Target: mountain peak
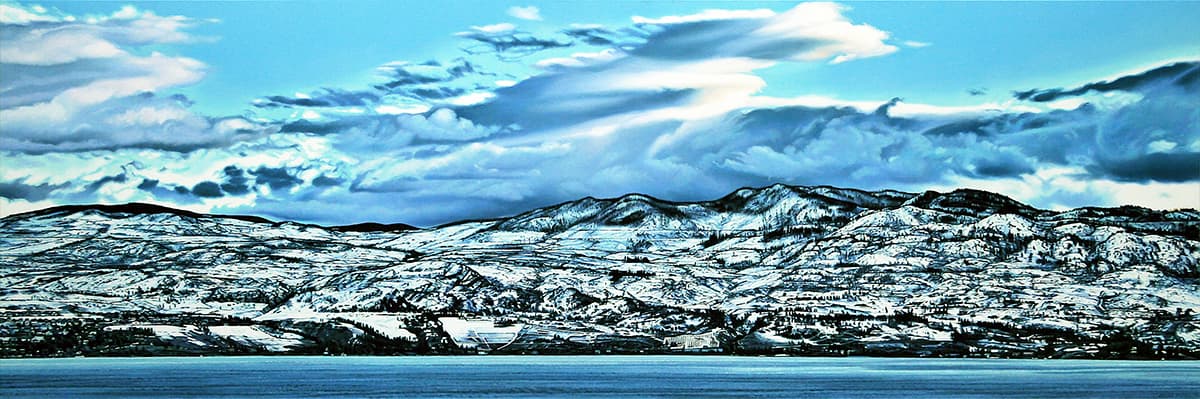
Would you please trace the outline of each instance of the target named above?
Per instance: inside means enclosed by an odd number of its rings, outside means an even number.
[[[980,190],[963,188],[946,193],[941,193],[934,191],[927,191],[906,201],[904,205],[914,206],[956,214],[972,214],[982,217],[1000,213],[1011,213],[1031,217],[1044,213],[1044,212],[1000,194]]]

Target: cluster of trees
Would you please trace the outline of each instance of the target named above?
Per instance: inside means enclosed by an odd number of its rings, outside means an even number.
[[[701,242],[701,245],[706,248],[710,247],[719,243],[727,239],[732,237],[734,235],[721,231],[715,231],[710,234],[705,241]]]
[[[631,270],[633,271],[626,270],[614,269],[610,269],[608,273],[612,282],[615,282],[619,280],[624,277],[634,277],[647,278],[656,275],[652,272],[643,270]]]
[[[64,321],[22,321],[5,323],[3,334],[7,339],[0,340],[0,357],[63,357],[90,354],[131,354],[135,352],[148,352],[142,349],[159,343],[153,330],[148,328],[134,327],[115,329],[105,329],[101,325],[81,320],[66,320]]]
[[[23,321],[10,321],[5,323],[4,335],[7,339],[0,341],[0,356],[9,357],[24,356],[49,357],[73,356],[84,351],[87,337],[95,334],[94,327],[86,325],[77,320],[71,320],[63,323],[46,323]]]
[[[789,236],[812,236],[826,233],[825,232],[825,228],[820,226],[798,225],[793,226],[786,226],[770,230],[764,231],[762,236],[764,240],[773,240]]]

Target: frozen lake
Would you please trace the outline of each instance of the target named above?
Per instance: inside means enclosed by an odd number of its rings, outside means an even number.
[[[844,397],[909,398],[1053,397],[1168,398],[1200,397],[1200,362],[944,359],[696,357],[676,356],[480,356],[472,357],[248,357],[13,359],[0,360],[0,397],[241,397],[249,395],[284,397],[401,397],[412,398],[495,397],[640,397],[677,398],[712,397],[840,398]]]

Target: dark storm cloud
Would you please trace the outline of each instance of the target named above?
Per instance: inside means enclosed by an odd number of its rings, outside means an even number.
[[[444,66],[439,62],[433,60],[418,64],[400,63],[392,63],[378,67],[377,71],[382,75],[390,79],[388,82],[374,86],[377,90],[389,91],[406,86],[423,85],[449,82],[472,74],[495,75],[480,70],[478,66],[464,58],[459,58]]]
[[[159,200],[170,201],[177,204],[193,204],[199,202],[199,198],[193,195],[192,191],[186,187],[161,184],[158,180],[150,179],[143,179],[136,187],[154,198]]]
[[[890,116],[895,100],[870,113],[850,108],[777,107],[734,114],[724,121],[659,151],[661,155],[681,159],[711,160],[725,170],[739,173],[751,178],[809,184],[830,183],[853,186],[886,187],[899,184],[943,181],[954,176],[988,179],[1020,177],[1049,166],[1081,167],[1082,178],[1144,183],[1157,182],[1177,183],[1200,180],[1200,155],[1194,148],[1200,128],[1200,93],[1194,85],[1179,85],[1185,79],[1171,79],[1165,85],[1143,84],[1139,89],[1144,97],[1119,107],[1084,105],[1071,110],[1057,110],[1046,112],[996,112],[947,117],[914,115],[901,117]]]
[[[17,199],[31,201],[40,201],[50,197],[53,192],[70,185],[66,183],[58,184],[40,183],[42,184],[26,184],[24,179],[17,179],[19,180],[8,182],[0,182],[0,197],[11,199]]]
[[[433,88],[413,88],[403,91],[411,97],[422,99],[427,99],[438,100],[460,96],[469,93],[468,89],[452,87],[437,87]]]
[[[1149,70],[1142,73],[1125,76],[1109,81],[1093,82],[1071,89],[1056,88],[1052,89],[1036,89],[1014,92],[1014,97],[1021,100],[1028,100],[1038,102],[1054,101],[1060,98],[1082,95],[1092,91],[1100,92],[1119,91],[1140,91],[1154,85],[1172,85],[1195,90],[1200,82],[1200,62],[1180,62]]]
[[[374,118],[354,116],[350,116],[328,121],[313,121],[301,119],[284,123],[280,126],[280,133],[295,133],[299,132],[303,133],[324,134],[336,133],[351,128],[363,125],[368,120],[374,120]]]
[[[255,176],[255,183],[259,185],[266,185],[275,190],[291,188],[304,182],[292,174],[285,168],[277,168],[259,167],[250,173]]]
[[[341,185],[343,182],[343,180],[338,178],[324,175],[320,175],[312,180],[312,185],[318,187],[332,187]]]
[[[197,197],[212,198],[221,197],[223,194],[220,187],[216,182],[206,181],[197,184],[189,191]]]
[[[492,88],[491,82],[497,75],[493,73],[482,71],[479,66],[463,58],[459,58],[444,64],[433,60],[420,63],[395,62],[376,67],[377,73],[389,80],[362,90],[350,90],[334,88],[326,88],[307,94],[292,96],[275,95],[262,97],[252,103],[259,108],[317,108],[342,107],[363,107],[369,110],[376,106],[390,103],[398,97],[410,99],[422,103],[429,102],[433,103]],[[314,128],[303,121],[294,121],[297,125],[285,126],[284,131],[294,131],[298,128],[310,131]],[[345,124],[335,123],[334,129]]]
[[[994,121],[983,119],[971,119],[973,120],[956,121],[933,127],[925,131],[924,134],[935,136],[950,136],[964,134],[986,135],[989,128],[994,126]]]
[[[231,165],[224,168],[222,172],[226,178],[220,185],[221,190],[232,195],[240,195],[248,193],[250,189],[245,171],[235,166]]]
[[[1200,153],[1194,152],[1187,152],[1183,153],[1152,153],[1139,156],[1130,159],[1110,160],[1102,160],[1090,170],[1094,173],[1120,181],[1137,182],[1157,181],[1164,182],[1181,182],[1200,181]]]
[[[514,31],[495,32],[471,31],[458,33],[458,36],[475,42],[461,49],[469,54],[493,54],[504,60],[515,60],[548,49],[569,47],[573,45],[572,41],[558,38],[540,36],[526,32]]]
[[[1022,159],[1018,153],[1012,152],[997,154],[999,155],[995,156],[982,158],[974,163],[972,173],[967,173],[968,176],[986,178],[1009,177],[1016,177],[1021,175],[1030,174],[1035,172],[1034,165],[1026,159]]]
[[[617,34],[607,29],[600,27],[580,27],[563,30],[562,33],[574,39],[590,45],[601,46],[608,46],[616,44],[617,40]]]
[[[126,173],[122,173],[112,176],[105,176],[98,180],[87,185],[85,189],[86,192],[93,192],[97,190],[105,185],[109,183],[124,183],[128,181],[128,177]]]
[[[251,170],[246,170],[233,165],[225,167],[222,171],[223,179],[218,185],[219,191],[229,195],[243,195],[249,193],[255,185],[267,186],[274,190],[286,189],[300,185],[304,182],[294,175],[299,171],[293,171],[283,167],[272,167],[260,166]],[[198,187],[191,190],[195,195],[203,197],[215,197],[217,193],[212,191],[206,181],[202,189]]]
[[[313,93],[307,97],[268,96],[260,101],[255,102],[254,106],[262,108],[281,107],[330,107],[363,106],[377,103],[380,99],[380,94],[369,91],[351,91],[339,89],[326,88]]]
[[[574,42],[594,46],[601,46],[621,48],[638,45],[644,42],[649,33],[643,30],[631,27],[614,30],[598,25],[576,25],[560,31]]]
[[[988,120],[971,120],[948,123],[888,116],[886,105],[872,113],[843,107],[781,107],[736,115],[713,127],[712,133],[726,129],[741,133],[729,139],[718,141],[707,140],[707,134],[697,133],[692,141],[681,142],[663,152],[675,153],[708,154],[723,170],[761,177],[766,181],[778,180],[802,184],[813,184],[833,180],[839,184],[874,187],[917,182],[941,181],[954,175],[982,178],[1015,177],[1035,171],[1035,159],[1024,152],[1020,146],[993,141],[992,134],[1003,135],[1005,131],[983,134]]]

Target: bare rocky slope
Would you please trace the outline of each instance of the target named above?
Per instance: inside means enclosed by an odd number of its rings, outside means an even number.
[[[1200,269],[1200,214],[1196,210],[1158,211],[1135,207],[1078,209],[1062,212],[1039,210],[997,194],[971,190],[913,193],[777,185],[743,189],[711,202],[677,203],[635,194],[613,199],[586,198],[496,220],[463,222],[429,229],[377,224],[325,227],[245,217],[206,215],[143,204],[62,207],[0,218],[0,356],[25,356],[209,354],[701,353],[830,355],[1128,358],[1200,358]]]

